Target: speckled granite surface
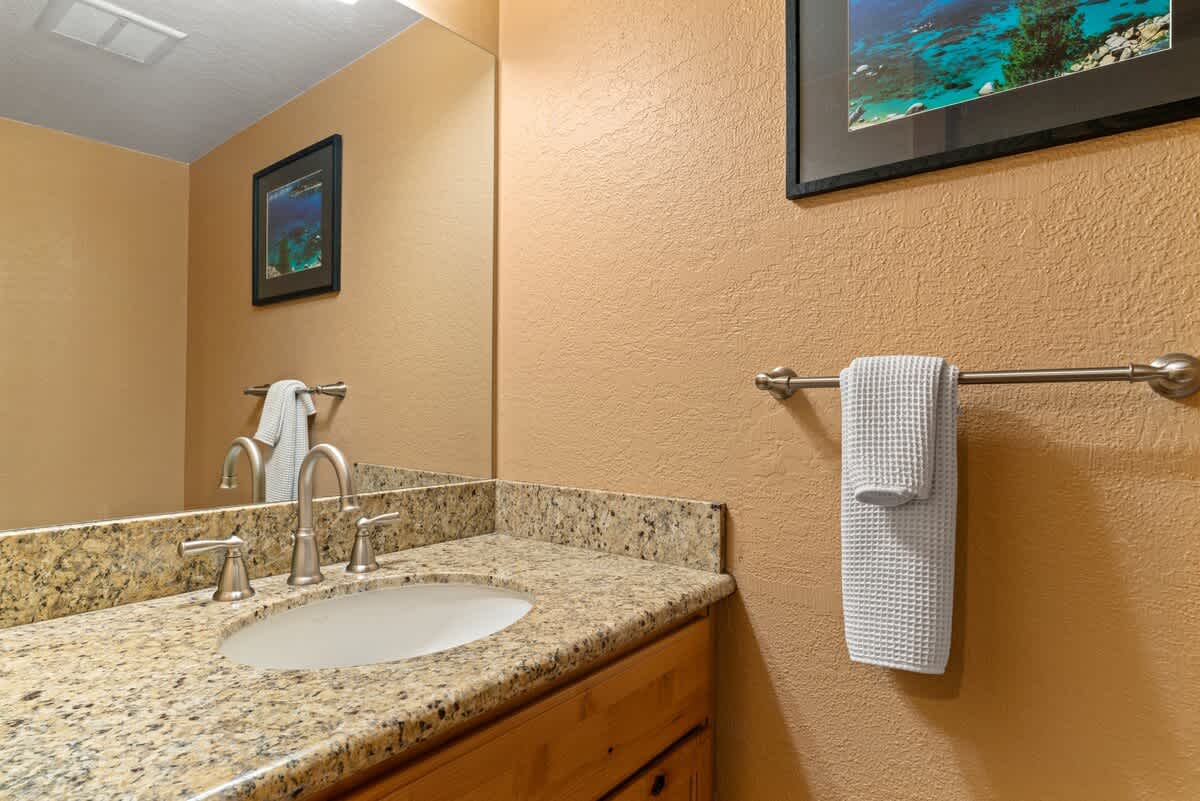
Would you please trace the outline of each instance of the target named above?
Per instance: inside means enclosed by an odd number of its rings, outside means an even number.
[[[219,557],[180,558],[174,549],[185,539],[223,538],[236,533],[248,542],[247,562],[252,577],[279,574],[290,569],[291,535],[296,525],[294,502],[217,509],[61,527],[14,531],[0,534],[0,628],[162,597],[214,585]],[[401,518],[395,525],[374,530],[372,536],[377,552],[385,553],[451,539],[488,533],[494,530],[494,482],[487,481],[359,495],[363,515],[399,510]],[[320,534],[323,564],[347,559],[355,534],[355,514],[340,514],[335,500],[325,500],[314,503],[316,529]]]
[[[363,582],[330,567],[326,583],[302,590],[286,587],[282,576],[256,581],[257,597],[236,605],[211,602],[207,590],[0,631],[0,711],[6,736],[0,742],[0,798],[14,800],[164,801],[168,799],[290,799],[304,796],[529,692],[628,643],[647,636],[734,591],[730,576],[520,538],[489,535],[414,549],[380,558],[383,568]],[[525,618],[493,636],[444,652],[389,664],[301,672],[261,670],[234,664],[215,652],[220,631],[278,604],[413,580],[414,576],[465,577],[519,587],[535,594],[535,606]]]
[[[718,503],[503,481],[496,481],[496,531],[556,543],[595,549],[714,572],[722,570],[723,505]]]
[[[353,470],[355,486],[359,492],[371,492],[434,486],[444,484],[482,481],[487,479],[456,474],[365,463],[355,463]]]

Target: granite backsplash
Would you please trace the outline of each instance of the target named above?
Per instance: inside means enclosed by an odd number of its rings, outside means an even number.
[[[457,474],[366,463],[354,463],[354,483],[359,492],[372,492],[433,486],[451,483],[478,482],[487,479]]]
[[[718,503],[506,481],[498,481],[496,491],[496,532],[603,551],[712,572],[722,572],[724,506]]]
[[[0,534],[0,628],[181,593],[214,585],[219,556],[182,559],[175,550],[181,541],[193,539],[222,539],[236,533],[248,542],[245,556],[252,579],[286,572],[290,569],[291,535],[295,528],[295,502],[213,509],[48,528],[20,530]],[[347,560],[355,535],[357,514],[371,516],[390,511],[401,512],[397,523],[371,532],[378,554],[492,532],[494,525],[494,481],[359,494],[361,513],[340,514],[336,498],[314,501],[314,522],[319,535],[322,565]]]
[[[372,465],[356,465],[361,513],[340,514],[336,498],[314,502],[315,527],[318,532],[323,566],[347,560],[358,516],[400,511],[400,520],[371,534],[379,555],[494,532],[717,573],[723,569],[723,505],[719,503],[504,481],[486,480],[371,492],[371,476],[399,475],[387,471],[372,473]],[[175,551],[181,540],[220,539],[236,533],[247,541],[246,559],[252,579],[289,571],[292,535],[295,527],[295,503],[289,502],[196,511],[0,533],[0,629],[210,587],[215,583],[220,555],[183,560]]]

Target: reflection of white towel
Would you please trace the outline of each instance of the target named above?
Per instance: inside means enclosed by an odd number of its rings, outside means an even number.
[[[266,502],[295,500],[300,466],[309,449],[308,442],[307,416],[315,414],[315,407],[304,383],[297,380],[281,380],[271,385],[266,396],[258,429],[253,438],[274,448],[265,464],[266,482]]]
[[[842,577],[845,634],[851,660],[923,673],[943,674],[949,655],[953,606],[957,488],[956,431],[958,370],[941,359],[922,357],[874,357],[855,360],[840,376],[843,424],[842,505]]]

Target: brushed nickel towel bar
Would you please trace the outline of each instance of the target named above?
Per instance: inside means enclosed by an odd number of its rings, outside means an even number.
[[[1169,353],[1147,364],[1132,363],[1123,367],[1011,370],[972,372],[960,372],[959,384],[995,384],[1117,381],[1145,382],[1160,396],[1177,399],[1187,397],[1200,391],[1200,360],[1189,354]],[[755,387],[769,393],[778,400],[785,400],[801,389],[839,388],[839,376],[818,376],[800,377],[791,368],[779,367],[766,373],[759,373],[755,378]]]
[[[312,394],[320,394],[345,399],[347,392],[347,386],[342,380],[331,384],[319,385],[308,387],[303,391]],[[266,396],[269,389],[270,385],[259,385],[246,388],[243,392],[245,395],[254,396]]]

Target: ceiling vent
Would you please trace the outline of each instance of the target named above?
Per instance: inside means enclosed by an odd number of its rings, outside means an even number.
[[[38,21],[39,28],[109,52],[142,64],[152,64],[162,59],[165,54],[186,37],[184,33],[102,0],[51,0]]]

